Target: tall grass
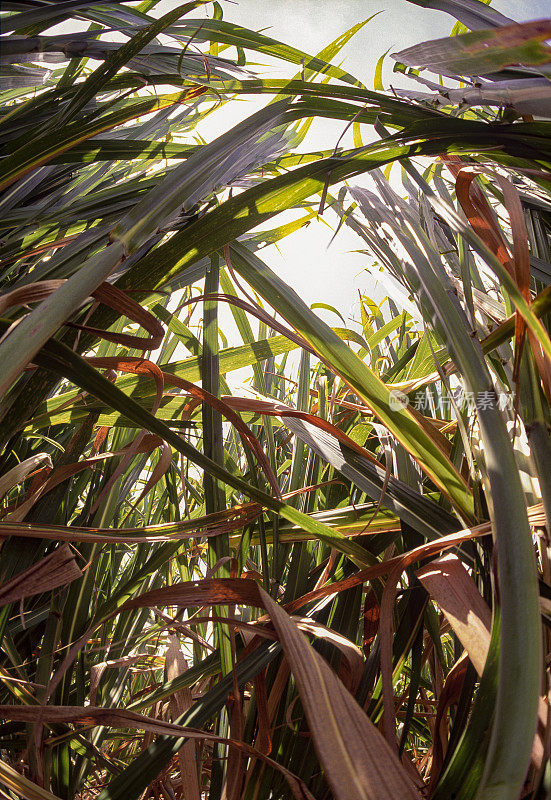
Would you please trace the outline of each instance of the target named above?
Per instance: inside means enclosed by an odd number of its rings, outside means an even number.
[[[1,316],[0,731],[2,794],[8,797],[119,800],[130,798],[326,798],[549,799],[548,678],[551,574],[548,537],[551,508],[550,398],[551,154],[548,114],[549,21],[517,25],[481,2],[442,3],[459,20],[453,36],[396,54],[394,69],[424,85],[384,91],[380,61],[373,91],[331,62],[362,26],[358,24],[316,57],[225,20],[219,4],[188,3],[157,16],[154,2],[4,3],[2,10],[3,83],[0,95]],[[262,246],[292,234],[321,215],[337,232],[346,225],[389,292],[382,301],[361,295],[357,320],[327,324],[263,260]],[[202,122],[228,103],[266,94],[264,107],[207,143]],[[353,134],[355,148],[308,152],[306,133],[315,118],[339,119]],[[266,55],[298,73],[287,81],[254,71]],[[228,344],[221,308],[230,310],[240,343]],[[245,367],[250,375],[238,392],[230,376]],[[292,208],[294,220],[281,225],[276,215]]]

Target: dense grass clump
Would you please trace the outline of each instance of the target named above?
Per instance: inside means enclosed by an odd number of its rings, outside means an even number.
[[[384,90],[381,59],[373,91],[332,62],[365,23],[358,24],[316,57],[231,22],[218,3],[172,4],[163,16],[155,3],[16,1],[2,3],[0,118],[0,703],[1,795],[10,798],[85,800],[336,798],[340,800],[507,800],[551,798],[547,693],[551,610],[550,516],[551,512],[551,89],[551,20],[516,23],[479,1],[440,3],[458,19],[451,36],[394,54],[395,87]],[[354,231],[367,268],[384,277],[387,297],[360,296],[358,319],[345,321],[323,288],[313,309],[265,263],[263,249],[322,217],[325,224]],[[344,136],[321,152],[308,150],[308,129],[322,117],[340,121]],[[230,103],[243,120],[207,142],[208,121]],[[266,100],[250,115],[243,98]],[[225,337],[230,313],[239,341]],[[231,373],[249,369],[239,390]]]

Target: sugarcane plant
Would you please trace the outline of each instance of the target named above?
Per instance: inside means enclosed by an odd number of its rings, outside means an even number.
[[[370,19],[358,23],[315,56],[227,20],[217,2],[174,3],[162,14],[155,2],[4,0],[0,14],[2,56],[0,98],[0,496],[0,782],[2,797],[74,800],[291,798],[513,800],[551,798],[548,710],[551,602],[551,361],[551,91],[551,19],[517,23],[478,0],[410,0],[455,16],[453,35],[396,53],[378,62],[373,91],[332,61]],[[349,321],[322,296],[311,308],[266,262],[262,251],[309,224],[351,230],[365,259],[367,288]],[[308,129],[321,118],[340,121],[344,135],[321,152],[308,150]],[[228,111],[240,120],[215,138],[211,122]],[[231,316],[234,341],[223,330]]]

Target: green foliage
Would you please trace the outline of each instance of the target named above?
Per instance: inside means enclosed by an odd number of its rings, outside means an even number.
[[[220,4],[188,3],[156,15],[157,2],[5,2],[1,11],[4,81],[0,93],[0,442],[0,736],[2,792],[11,798],[161,798],[434,798],[538,800],[550,796],[546,702],[551,582],[548,537],[551,508],[551,338],[551,179],[547,23],[516,25],[481,2],[415,1],[453,13],[459,35],[397,53],[397,70],[425,83],[430,92],[383,91],[383,57],[377,62],[373,92],[332,62],[370,20],[360,22],[314,56],[224,19]],[[349,322],[322,296],[310,307],[265,262],[262,250],[323,216],[324,223],[355,232],[368,272],[384,281],[387,297],[360,296],[358,319]],[[356,146],[309,152],[307,132],[317,119],[340,120]],[[418,68],[476,77],[481,86],[452,88],[426,80]],[[226,109],[241,111],[241,121],[208,142],[209,120]],[[290,70],[288,79],[257,71],[259,54]],[[543,101],[537,122],[530,115],[528,87]],[[265,96],[263,107],[248,116],[244,98]],[[270,230],[256,228],[285,210],[293,214]],[[230,313],[238,340],[227,342]]]

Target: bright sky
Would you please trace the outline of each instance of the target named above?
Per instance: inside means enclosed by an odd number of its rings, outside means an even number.
[[[448,35],[455,21],[446,13],[426,9],[402,0],[220,0],[227,20],[264,33],[314,55],[354,25],[381,11],[361,29],[333,61],[360,79],[368,88],[372,88],[377,59],[388,49],[392,53],[414,44]],[[262,258],[309,303],[322,302],[332,304],[348,319],[359,316],[358,290],[379,302],[388,292],[364,270],[372,266],[371,258],[353,251],[362,247],[362,241],[347,228],[343,228],[329,247],[334,231],[321,221],[313,223],[262,252]],[[207,139],[213,138],[269,101],[267,95],[259,98],[230,103],[203,123],[200,132]],[[549,16],[549,0],[494,0],[491,6],[515,20],[521,21]],[[346,124],[318,119],[300,149],[329,149],[335,146]],[[232,343],[236,342],[228,309],[221,309],[222,327]],[[392,71],[392,59],[386,58],[383,77],[385,87],[398,82]],[[157,16],[175,7],[181,0],[163,0],[154,11]],[[335,316],[324,311],[317,311],[329,324],[340,324]],[[299,70],[295,65],[289,65],[284,73],[278,72],[277,77],[292,76]],[[263,73],[270,59],[258,55],[259,73]],[[197,10],[189,16],[211,15],[211,5],[206,5],[205,12]],[[341,146],[352,146],[351,132],[341,141]],[[329,211],[324,216],[331,225],[335,225],[336,217]],[[368,179],[360,176],[354,182],[366,186]],[[285,219],[281,214],[272,224],[281,224]],[[419,88],[411,82],[404,84],[402,79],[399,84]]]
[[[447,14],[422,8],[402,0],[268,0],[238,0],[222,3],[226,19],[266,34],[310,53],[315,54],[355,24],[378,11],[382,12],[368,23],[348,44],[333,61],[357,77],[370,89],[373,85],[373,75],[378,58],[389,48],[391,53],[423,41],[449,35],[454,19]],[[291,285],[307,303],[324,302],[336,306],[345,317],[358,316],[358,290],[378,300],[386,295],[385,289],[362,270],[371,265],[367,256],[352,252],[363,244],[352,232],[344,227],[329,248],[332,232],[324,223],[314,222],[307,227],[262,252],[263,259]],[[549,0],[494,0],[491,6],[517,21],[541,18],[549,15]],[[319,120],[307,143],[313,148],[333,148],[345,124]],[[390,58],[385,60],[384,85],[392,83],[392,62]],[[339,324],[334,316],[318,311],[331,324]],[[174,7],[174,0],[165,0],[165,8]],[[326,219],[333,224],[335,219],[329,212]],[[291,64],[288,75],[296,71]],[[367,181],[359,177],[358,184]],[[344,139],[342,145],[352,144]]]

